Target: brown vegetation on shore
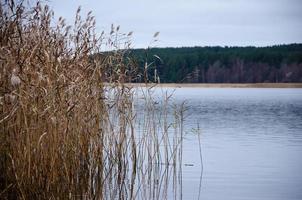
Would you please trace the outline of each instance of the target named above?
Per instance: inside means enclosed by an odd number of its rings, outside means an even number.
[[[178,88],[302,88],[302,83],[253,83],[249,84],[233,83],[221,83],[223,84],[217,83],[210,84],[206,83],[162,83],[160,84],[149,84],[149,86],[163,87]],[[127,84],[127,85],[135,87],[141,87],[145,85],[143,84],[138,83],[135,83],[131,84]]]

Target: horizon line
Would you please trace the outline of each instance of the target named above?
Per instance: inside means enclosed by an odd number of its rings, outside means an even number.
[[[150,47],[150,46],[143,48],[145,47],[134,47],[130,49],[153,49],[174,48],[216,48],[214,47],[223,48],[265,48],[274,47],[283,46],[298,45],[302,45],[302,43],[296,42],[298,43],[284,43],[269,45],[240,45],[242,46],[238,45],[204,45],[186,46],[154,46]]]

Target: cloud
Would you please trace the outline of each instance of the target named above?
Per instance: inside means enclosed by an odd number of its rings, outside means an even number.
[[[300,19],[302,19],[302,1],[298,0],[255,0],[251,1],[241,0],[141,0],[113,0],[109,1],[87,0],[65,1],[53,0],[51,4],[56,13],[71,20],[78,5],[82,5],[83,11],[86,12],[92,10],[97,20],[97,28],[100,32],[103,30],[109,30],[112,23],[121,25],[121,30],[127,32],[134,31],[134,42],[136,47],[142,47],[147,46],[155,31],[161,31],[159,46],[184,46],[207,45],[235,45],[239,46],[246,45],[252,45],[261,46],[285,43],[297,43],[302,42],[302,23]]]

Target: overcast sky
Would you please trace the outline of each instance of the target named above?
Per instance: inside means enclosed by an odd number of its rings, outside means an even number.
[[[78,6],[81,5],[83,14],[91,10],[97,21],[97,29],[100,33],[104,30],[109,32],[112,23],[121,26],[121,31],[126,33],[130,31],[134,31],[133,38],[134,47],[147,47],[154,33],[160,31],[159,40],[155,45],[160,47],[201,46],[212,46],[216,45],[223,46],[263,46],[279,44],[298,43],[302,43],[302,0],[67,0],[50,0],[50,5],[54,10],[56,16],[62,16],[69,21],[73,19]]]

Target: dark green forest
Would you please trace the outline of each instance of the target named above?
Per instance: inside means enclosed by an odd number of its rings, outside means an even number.
[[[165,48],[135,49],[130,52],[130,56],[136,60],[141,71],[143,71],[146,62],[151,65],[147,69],[148,76],[150,81],[154,81],[158,80],[162,83],[242,83],[283,82],[302,82],[302,44],[291,44],[289,45],[281,45],[266,47],[195,47]],[[137,82],[144,81],[138,78]],[[159,76],[159,79],[154,78]]]

